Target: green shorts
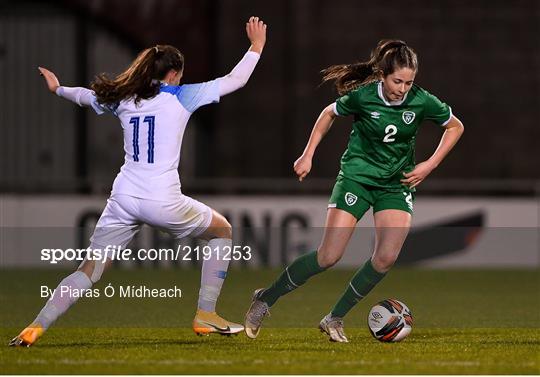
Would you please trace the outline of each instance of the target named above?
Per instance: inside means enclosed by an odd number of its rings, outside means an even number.
[[[353,215],[359,220],[371,206],[373,209],[373,213],[387,209],[394,209],[406,211],[412,215],[413,211],[414,193],[405,187],[402,191],[395,192],[376,187],[364,185],[341,176],[338,176],[330,198],[328,207],[341,209]]]

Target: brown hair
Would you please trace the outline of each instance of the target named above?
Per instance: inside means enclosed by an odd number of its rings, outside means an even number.
[[[399,40],[380,40],[376,47],[371,53],[370,59],[367,61],[341,65],[333,65],[321,71],[323,75],[322,83],[333,80],[339,95],[343,95],[363,85],[378,79],[381,75],[385,77],[400,68],[410,68],[416,72],[418,69],[418,62],[416,52],[403,41]]]
[[[98,102],[105,105],[114,105],[124,99],[134,98],[136,103],[142,99],[146,99],[151,98],[158,94],[160,85],[159,80],[163,79],[171,69],[178,71],[183,70],[184,62],[184,57],[178,49],[172,46],[166,45],[158,45],[143,50],[125,71],[117,76],[113,79],[109,79],[104,73],[97,75],[91,85],[92,90],[95,92]]]

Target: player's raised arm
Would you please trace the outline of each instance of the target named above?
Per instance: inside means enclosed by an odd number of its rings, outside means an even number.
[[[223,96],[237,90],[245,85],[253,72],[262,52],[266,42],[266,31],[267,25],[257,17],[251,17],[246,24],[246,34],[251,43],[249,50],[229,74],[218,79],[219,85],[219,95]]]
[[[38,67],[40,74],[45,80],[49,91],[55,94],[79,105],[80,106],[89,106],[94,108],[98,114],[103,113],[97,104],[94,92],[89,89],[82,87],[69,87],[61,86],[58,79],[54,73],[43,67]]]
[[[38,67],[40,74],[45,80],[48,88],[52,93],[56,93],[56,91],[60,85],[59,81],[55,74],[47,69],[42,67]]]
[[[252,51],[261,54],[263,50],[264,46],[266,42],[266,31],[267,25],[261,20],[257,17],[251,17],[246,24],[246,32],[251,44],[249,51]]]

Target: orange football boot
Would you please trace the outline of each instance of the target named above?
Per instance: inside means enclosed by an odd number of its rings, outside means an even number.
[[[20,347],[29,347],[35,343],[43,334],[45,331],[42,326],[38,323],[32,323],[21,332],[18,336],[14,338],[10,341],[9,346]]]

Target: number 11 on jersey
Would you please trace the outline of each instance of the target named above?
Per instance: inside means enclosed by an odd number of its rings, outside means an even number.
[[[155,120],[155,116],[145,116],[143,119],[143,123],[148,123],[148,140],[147,163],[154,163],[154,140]],[[129,123],[133,125],[133,136],[132,140],[133,150],[133,159],[135,162],[139,162],[139,133],[140,117],[131,117]]]

